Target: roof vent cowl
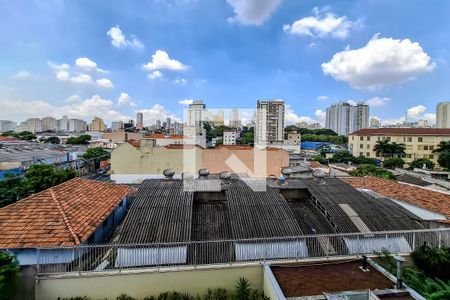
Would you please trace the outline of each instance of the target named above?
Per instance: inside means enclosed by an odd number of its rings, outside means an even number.
[[[293,172],[291,168],[287,167],[285,169],[284,167],[281,171],[281,174],[286,178],[290,176],[292,173]]]
[[[229,180],[231,178],[231,174],[228,172],[226,171],[224,171],[219,174],[219,178],[225,180]]]
[[[198,173],[201,179],[202,178],[207,178],[209,174],[210,174],[208,169],[204,168],[200,169],[199,169]]]
[[[164,169],[163,174],[164,175],[166,179],[171,179],[173,178],[175,174],[175,170],[171,169]]]

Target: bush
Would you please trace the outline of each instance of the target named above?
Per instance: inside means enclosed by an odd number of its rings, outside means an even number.
[[[401,168],[404,166],[405,162],[403,159],[396,157],[392,158],[389,158],[384,161],[383,162],[383,167],[393,169],[397,168],[395,167]]]
[[[416,159],[412,161],[409,165],[409,168],[412,169],[417,168],[422,169],[424,164],[425,164],[426,168],[429,169],[433,169],[435,165],[432,161],[426,158],[419,158],[421,159]]]
[[[350,175],[355,176],[363,177],[364,176],[373,176],[382,178],[387,179],[395,179],[395,176],[389,171],[383,169],[374,165],[368,164],[364,164],[359,166],[354,170],[349,173]]]
[[[315,157],[314,156],[314,160],[318,162],[323,165],[328,165],[328,160],[323,157],[319,155]]]
[[[9,253],[5,251],[0,251],[0,291],[2,290],[4,285],[6,281],[14,278],[19,271],[19,266],[17,260],[14,255],[12,255]]]
[[[432,248],[426,245],[423,245],[417,250],[412,254],[415,263],[419,268],[423,270],[426,275],[430,277],[436,277],[442,280],[446,281],[450,280],[450,248]]]

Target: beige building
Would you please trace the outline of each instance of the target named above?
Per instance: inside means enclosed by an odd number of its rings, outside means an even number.
[[[355,132],[349,135],[349,151],[355,156],[363,155],[367,157],[376,158],[381,158],[373,149],[377,142],[381,140],[405,144],[406,148],[406,154],[405,161],[410,162],[418,158],[427,158],[437,163],[438,154],[432,152],[441,141],[445,141],[450,140],[450,129],[424,128],[380,128],[378,129],[363,129]]]
[[[301,143],[301,134],[296,132],[297,131],[290,131],[286,133],[285,134],[285,143],[287,143],[289,145],[297,145]]]
[[[255,131],[254,136],[255,140],[255,144],[262,145],[284,143],[285,111],[285,102],[281,99],[277,99],[275,100],[257,100],[257,108],[255,114]]]
[[[436,108],[436,126],[439,128],[450,128],[450,102],[439,102]]]
[[[186,137],[182,135],[175,135],[155,134],[151,134],[144,137],[147,139],[151,139],[155,140],[155,145],[158,146],[165,146],[175,144],[189,144],[194,145],[195,141]]]
[[[94,117],[94,118],[90,124],[89,127],[89,131],[96,131],[103,132],[107,130],[107,128],[103,120],[104,119],[102,119],[98,117]]]
[[[272,175],[279,176],[281,168],[289,165],[289,153],[281,149],[270,147],[261,149],[248,146],[222,146],[212,149],[205,149],[198,146],[190,145],[169,145],[158,147],[154,139],[143,139],[140,141],[130,141],[119,146],[111,152],[111,179],[119,183],[138,183],[145,179],[154,178],[162,178],[164,169],[170,168],[175,170],[175,177],[180,178],[183,172],[190,172],[195,175],[200,168],[207,168],[212,173],[218,173],[224,171],[236,173],[246,174],[251,177],[266,177]]]

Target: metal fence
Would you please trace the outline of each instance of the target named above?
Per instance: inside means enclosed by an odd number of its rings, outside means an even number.
[[[317,258],[360,255],[386,251],[393,253],[410,253],[424,244],[434,247],[450,246],[450,228],[439,229],[375,232],[340,234],[330,234],[237,240],[203,241],[194,241],[175,243],[129,244],[84,245],[71,247],[38,248],[36,253],[38,274],[95,272],[106,271],[121,271],[127,269],[154,268],[209,265],[214,264],[228,264],[288,260],[299,260],[309,258]]]

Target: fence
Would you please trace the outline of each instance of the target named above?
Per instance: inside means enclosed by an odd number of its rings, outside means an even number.
[[[335,234],[309,235],[305,236],[268,238],[237,240],[203,241],[194,241],[174,243],[128,244],[83,245],[71,247],[37,248],[37,268],[38,274],[96,272],[109,270],[120,272],[125,269],[174,267],[183,266],[194,266],[216,264],[226,264],[288,260],[299,260],[307,258],[317,258],[369,254],[384,251],[392,253],[410,253],[424,244],[431,246],[440,247],[450,245],[450,228],[437,229]]]

